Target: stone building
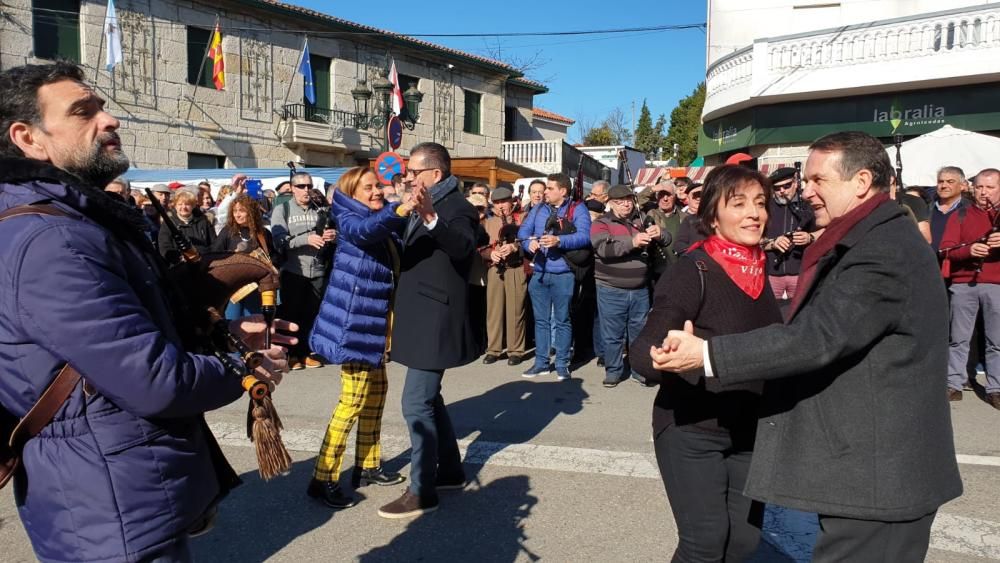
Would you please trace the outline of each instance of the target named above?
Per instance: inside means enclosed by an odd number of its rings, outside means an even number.
[[[214,3],[179,0],[119,0],[115,3],[124,60],[109,72],[105,66],[107,51],[104,30],[107,3],[72,0],[8,0],[0,9],[0,68],[64,58],[77,61],[108,102],[108,109],[122,120],[122,144],[137,168],[277,168],[292,160],[300,166],[346,166],[364,162],[386,149],[385,126],[359,117],[352,92],[361,86],[369,91],[394,59],[404,91],[413,85],[422,95],[413,129],[404,131],[400,154],[419,142],[435,140],[460,157],[498,157],[504,141],[530,137],[534,96],[548,90],[506,64],[271,0],[220,0]],[[226,87],[217,91],[212,82],[211,62],[206,57],[212,31],[218,21],[223,38]],[[314,105],[303,98],[303,76],[298,71],[303,44],[307,36],[316,93]],[[368,104],[369,114],[385,117],[374,109],[377,93]]]

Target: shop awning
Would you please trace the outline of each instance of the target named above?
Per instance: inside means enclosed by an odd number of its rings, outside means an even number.
[[[650,167],[640,169],[636,177],[636,186],[649,186],[655,184],[660,177],[679,177],[686,176],[696,182],[703,182],[708,172],[712,170],[715,166],[693,166],[691,167]],[[764,163],[759,165],[759,169],[764,175],[768,175],[780,168],[793,166],[782,162],[776,162],[774,163]]]

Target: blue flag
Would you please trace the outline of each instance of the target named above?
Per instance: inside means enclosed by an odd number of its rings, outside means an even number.
[[[311,66],[310,56],[307,38],[304,44],[300,65],[298,72],[303,75],[304,83],[304,97],[309,103],[315,105],[316,99],[313,74]]]

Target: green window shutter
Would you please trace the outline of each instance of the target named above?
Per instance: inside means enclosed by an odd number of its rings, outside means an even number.
[[[213,72],[213,63],[206,55],[213,31],[189,26],[187,30],[187,61],[188,83],[206,87],[215,88],[212,76]],[[199,70],[201,74],[199,81]]]
[[[34,51],[36,57],[46,59],[65,59],[80,63],[80,0],[33,0],[32,5],[33,35]]]
[[[481,94],[470,91],[465,91],[465,111],[464,126],[463,130],[468,133],[475,134],[481,134]]]
[[[316,99],[316,107],[327,109],[332,109],[331,100],[331,58],[318,55],[310,54],[310,60],[313,76],[314,88]],[[305,98],[303,95],[303,99],[306,105],[311,105]]]

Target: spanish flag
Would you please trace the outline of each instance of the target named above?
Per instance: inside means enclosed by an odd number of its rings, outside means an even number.
[[[223,90],[225,86],[225,65],[223,56],[221,31],[218,23],[217,23],[210,42],[210,48],[207,57],[213,61],[213,66],[212,77],[216,90]]]

